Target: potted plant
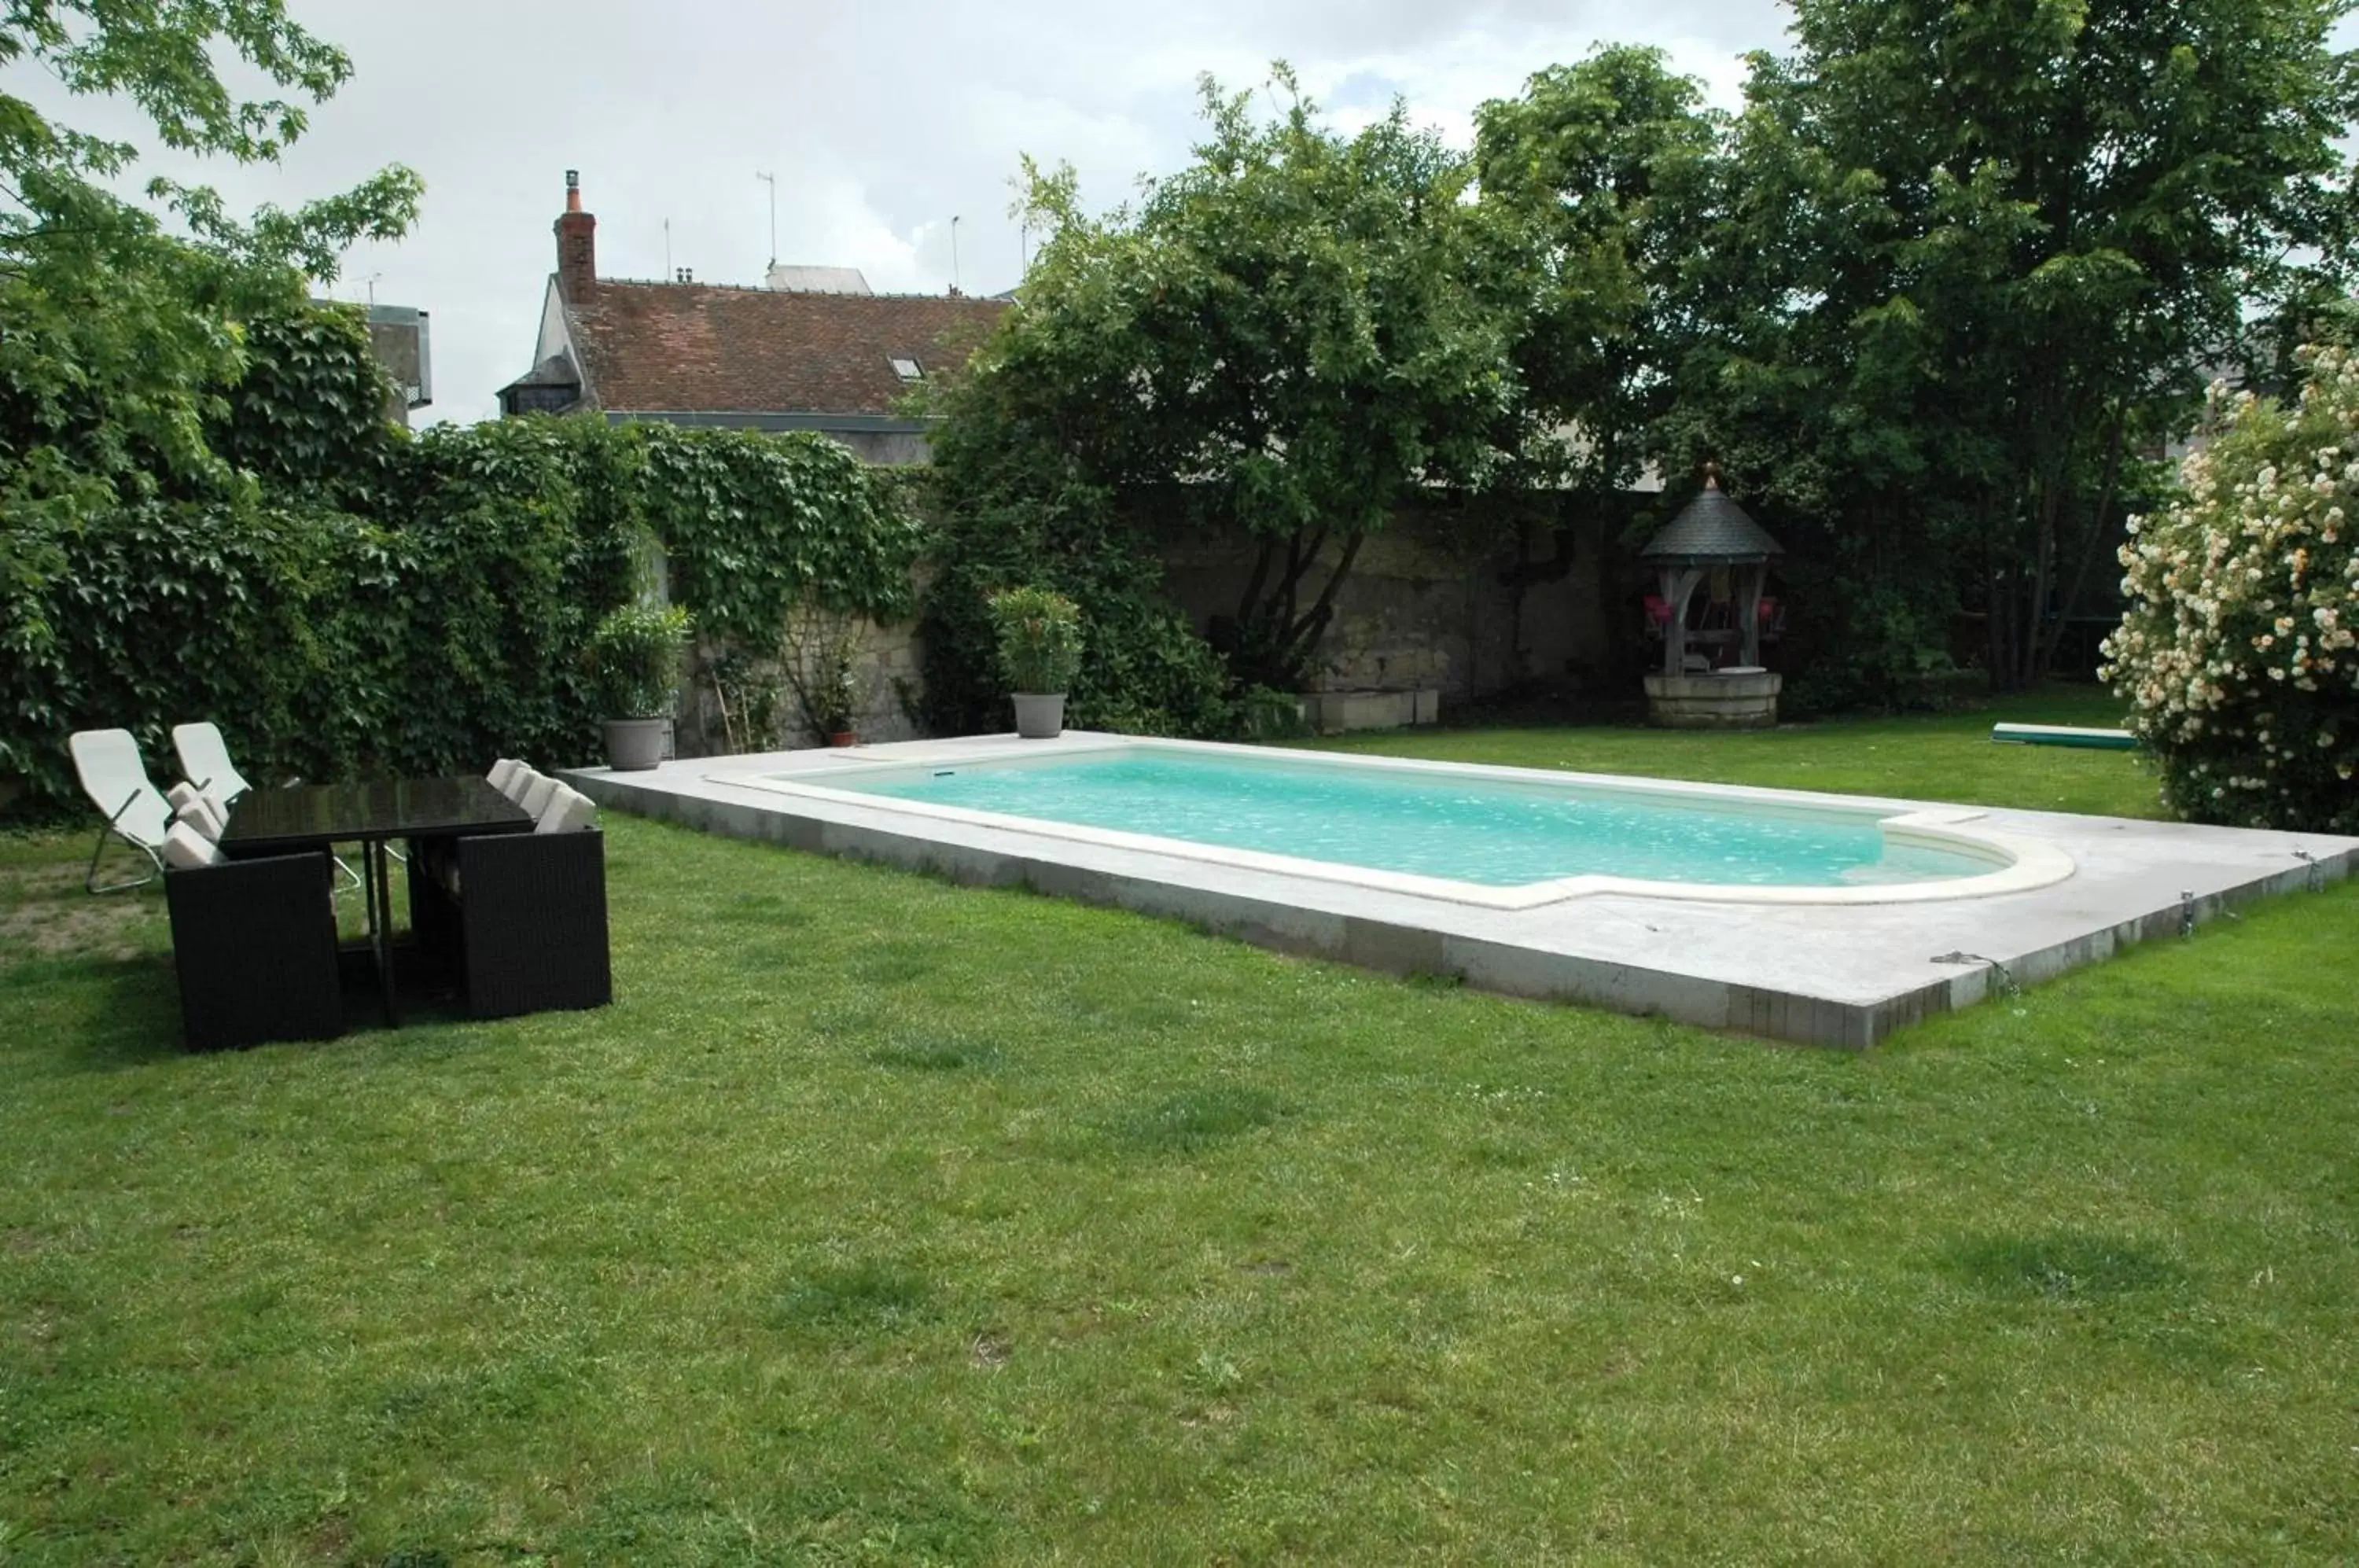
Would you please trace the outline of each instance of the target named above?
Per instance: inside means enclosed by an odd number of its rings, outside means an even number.
[[[1082,635],[1079,611],[1072,601],[1052,591],[1036,587],[1017,587],[993,594],[988,603],[996,633],[1002,673],[1012,691],[1019,737],[1053,738],[1061,732],[1064,700],[1081,660]]]
[[[590,646],[590,658],[598,696],[606,715],[603,729],[609,768],[618,771],[653,769],[661,760],[665,729],[677,699],[693,622],[685,609],[641,603],[612,612],[595,629]]]
[[[864,697],[855,660],[855,649],[848,645],[840,645],[832,651],[815,694],[819,712],[816,724],[830,746],[850,746],[857,742],[855,727]]]

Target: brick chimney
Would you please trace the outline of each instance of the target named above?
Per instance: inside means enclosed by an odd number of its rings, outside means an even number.
[[[553,227],[557,238],[558,273],[561,293],[569,299],[584,300],[596,291],[594,256],[595,216],[582,210],[578,171],[566,170],[566,208]]]

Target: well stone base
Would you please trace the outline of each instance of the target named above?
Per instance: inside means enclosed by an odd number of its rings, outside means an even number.
[[[1771,727],[1776,724],[1778,695],[1782,686],[1781,675],[1766,671],[1741,673],[1709,673],[1676,676],[1651,673],[1645,678],[1650,722],[1658,726],[1690,729],[1731,729]]]

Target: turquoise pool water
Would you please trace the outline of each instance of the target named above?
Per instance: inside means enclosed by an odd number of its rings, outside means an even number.
[[[1917,882],[1986,875],[1995,868],[1988,858],[1886,840],[1873,821],[1834,812],[1804,815],[1687,807],[1607,789],[1538,787],[1358,767],[1140,750],[1056,763],[990,763],[913,773],[826,779],[830,789],[1498,887],[1513,887],[1582,875],[1745,886],[1843,887]]]

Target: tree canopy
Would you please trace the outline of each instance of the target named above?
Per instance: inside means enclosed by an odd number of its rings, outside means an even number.
[[[340,252],[359,239],[397,237],[414,219],[421,185],[408,169],[392,166],[354,189],[288,210],[267,206],[241,219],[208,187],[153,177],[144,186],[148,206],[115,193],[140,168],[137,147],[78,130],[14,93],[0,92],[0,585],[55,567],[54,529],[76,528],[121,501],[220,491],[237,476],[206,439],[243,367],[242,321],[299,302],[307,282],[332,279]],[[165,149],[247,162],[275,159],[306,127],[304,103],[325,99],[351,74],[348,58],[288,19],[280,0],[178,0],[169,5],[88,0],[14,0],[0,10],[0,63],[49,75],[72,97],[121,95],[143,111]],[[215,58],[232,59],[291,97],[245,100],[225,83]]]
[[[1483,105],[1470,157],[1411,128],[1401,108],[1354,137],[1332,132],[1280,67],[1272,116],[1204,82],[1205,137],[1190,165],[1106,217],[1085,216],[1069,172],[1027,171],[1025,206],[1052,234],[942,442],[953,493],[982,473],[1056,474],[1100,498],[1177,486],[1189,515],[1241,528],[1258,555],[1237,613],[1215,625],[1234,671],[1283,686],[1302,675],[1361,540],[1417,491],[1510,483],[1602,495],[1656,465],[1676,484],[1709,456],[1799,545],[1788,571],[1821,633],[1813,677],[1832,702],[1878,699],[1944,655],[1953,611],[1980,612],[1991,679],[2004,688],[2037,676],[2119,531],[2125,503],[2161,483],[2139,453],[2183,427],[2216,370],[2277,359],[2344,299],[2354,258],[2349,160],[2338,144],[2359,107],[2359,73],[2328,37],[2353,0],[1796,0],[1791,51],[1753,55],[1741,113],[1722,114],[1656,50],[1615,46],[1532,75],[1520,96]]]
[[[1552,67],[1531,76],[1521,98],[1488,102],[1478,111],[1474,158],[1483,202],[1526,227],[1522,261],[1534,277],[1514,354],[1527,396],[1540,422],[1564,434],[1556,472],[1534,475],[1593,490],[1618,488],[1636,480],[1647,458],[1649,436],[1670,405],[1672,376],[1694,322],[1674,281],[1696,251],[1724,118],[1705,109],[1700,83],[1671,72],[1660,49],[1608,46],[1574,65]]]
[[[1988,668],[2002,688],[2037,675],[2092,563],[2113,535],[2125,461],[2145,441],[2184,425],[2208,374],[2236,360],[2259,324],[2344,289],[2351,263],[2349,163],[2338,146],[2357,104],[2352,57],[2327,47],[2342,0],[1798,0],[1791,56],[1754,56],[1745,110],[1733,127],[1693,267],[1658,281],[1685,293],[1703,327],[1673,374],[1680,403],[1658,444],[1677,456],[1715,446],[1756,493],[1817,517],[1833,529],[1863,574],[1897,577],[1907,561],[1934,602],[1961,585],[1986,614]]]
[[[1243,530],[1258,551],[1250,584],[1228,630],[1233,661],[1248,679],[1296,685],[1362,542],[1406,494],[1423,485],[1479,485],[1521,452],[1530,416],[1513,356],[1528,284],[1515,252],[1516,230],[1473,199],[1471,162],[1408,123],[1401,106],[1354,136],[1332,130],[1282,65],[1272,81],[1277,113],[1257,118],[1252,96],[1201,82],[1206,136],[1185,169],[1148,184],[1138,202],[1093,218],[1083,211],[1070,170],[1030,171],[1023,205],[1049,234],[1006,327],[982,354],[953,418],[990,418],[1001,453],[1020,446],[1032,468],[1119,490],[1181,484],[1193,516]],[[954,490],[971,485],[973,447],[952,439],[939,454]]]

